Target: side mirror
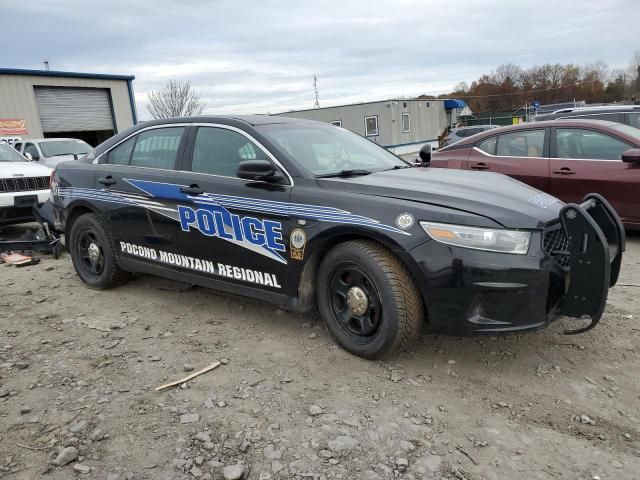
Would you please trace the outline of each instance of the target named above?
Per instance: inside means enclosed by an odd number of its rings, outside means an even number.
[[[433,146],[429,143],[422,146],[419,152],[419,155],[421,166],[425,167],[429,166],[431,161],[433,150]]]
[[[621,158],[623,162],[634,163],[640,163],[640,148],[633,148],[635,149],[630,149],[623,152]]]
[[[31,154],[29,153],[24,153],[24,155],[29,161],[33,161],[33,158]]]
[[[238,166],[237,175],[240,178],[249,180],[273,182],[275,183],[280,181],[282,177],[277,171],[271,162],[264,160],[249,160],[240,162]]]

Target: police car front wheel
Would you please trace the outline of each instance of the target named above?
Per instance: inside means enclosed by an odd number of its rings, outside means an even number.
[[[424,313],[424,305],[419,291],[405,266],[388,250],[375,242],[363,240],[341,243],[329,252],[320,266],[318,292],[318,304],[320,312],[331,334],[341,346],[353,354],[370,359],[380,358],[406,346],[419,335]]]
[[[110,288],[122,283],[128,278],[129,274],[121,269],[115,261],[113,242],[108,232],[98,217],[93,214],[88,213],[80,216],[74,221],[71,227],[69,237],[70,237],[69,248],[74,268],[84,283],[93,288],[100,289]]]

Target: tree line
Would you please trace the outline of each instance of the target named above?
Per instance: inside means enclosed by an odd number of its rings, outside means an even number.
[[[581,66],[573,64],[552,64],[536,65],[529,68],[523,68],[512,63],[501,65],[489,74],[484,74],[470,84],[459,82],[451,93],[435,97],[421,94],[420,99],[439,98],[455,98],[464,100],[474,112],[480,112],[517,110],[529,102],[536,100],[543,104],[550,104],[584,100],[589,103],[631,102],[640,100],[640,50],[635,50],[629,65],[626,69],[610,68],[603,60]]]

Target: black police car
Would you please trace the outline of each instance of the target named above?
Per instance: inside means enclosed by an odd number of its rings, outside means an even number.
[[[501,174],[444,169],[417,168],[362,137],[338,127],[315,122],[267,116],[182,118],[147,122],[111,138],[79,161],[58,164],[51,182],[56,226],[65,232],[76,273],[92,288],[109,288],[124,282],[131,272],[143,272],[257,298],[300,313],[317,307],[336,341],[351,353],[374,359],[407,344],[418,335],[425,321],[433,332],[463,334],[510,332],[543,327],[561,315],[591,318],[590,329],[602,316],[609,287],[616,283],[624,247],[624,231],[616,214],[602,197],[592,194],[580,205],[563,202]]]

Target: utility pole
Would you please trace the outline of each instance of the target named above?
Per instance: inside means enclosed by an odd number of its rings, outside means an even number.
[[[318,75],[314,74],[314,82],[313,82],[315,98],[314,108],[318,108],[320,107],[319,102],[319,94],[317,84],[317,76]]]

